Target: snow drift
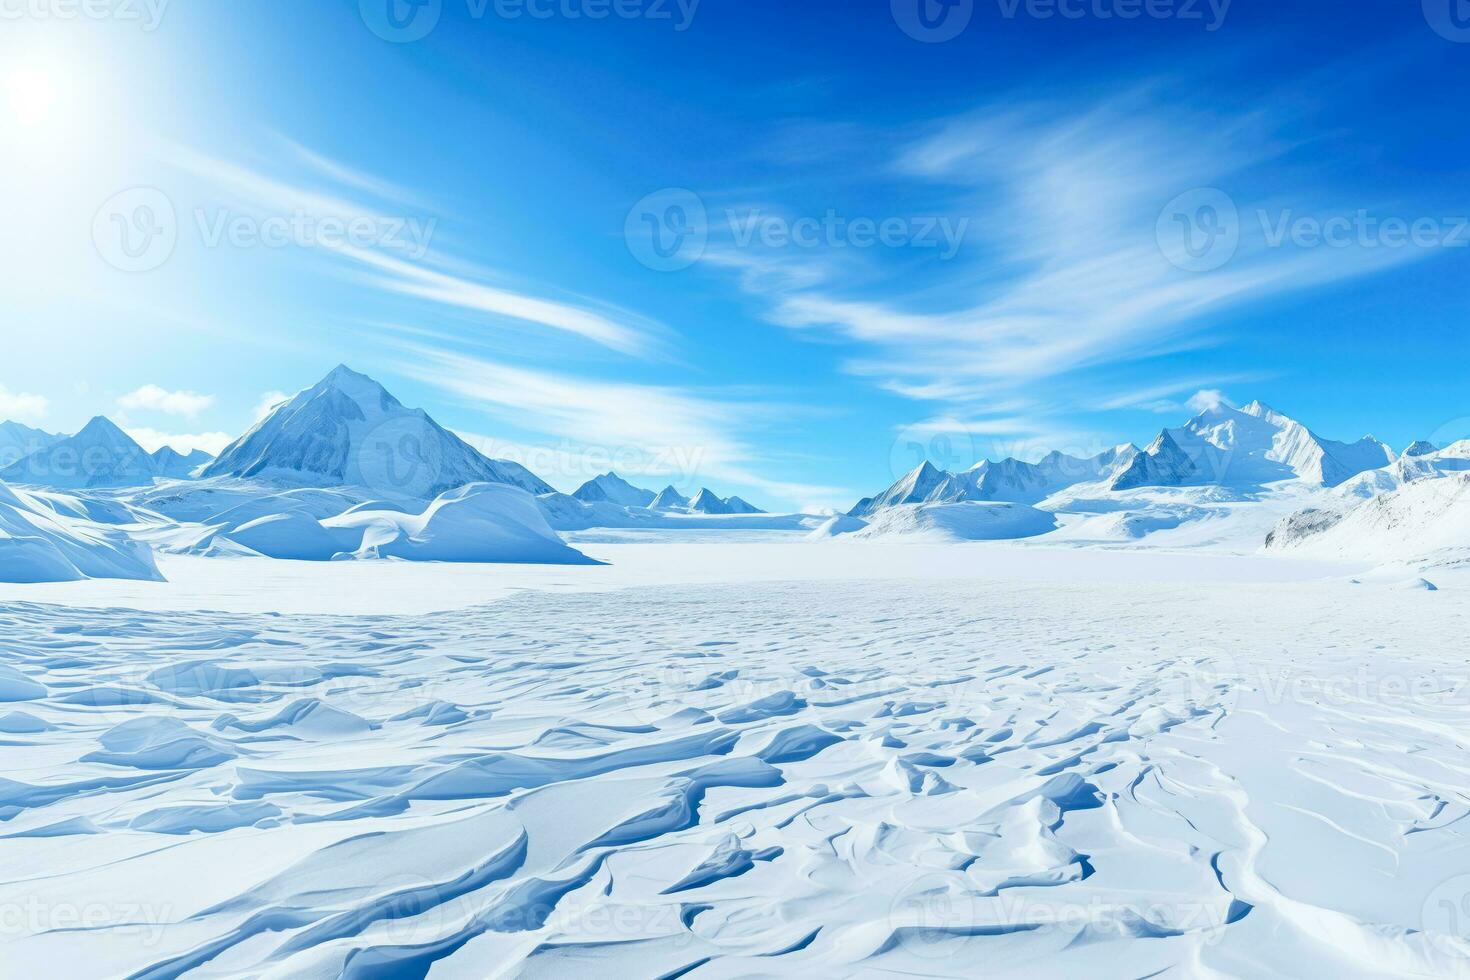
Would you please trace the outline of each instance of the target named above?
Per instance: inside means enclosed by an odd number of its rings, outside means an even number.
[[[0,484],[0,581],[29,583],[111,578],[162,581],[149,548],[118,531],[83,519],[66,516],[46,506],[29,494]]]
[[[565,544],[550,527],[533,497],[521,489],[501,484],[475,483],[443,493],[417,515],[395,510],[358,509],[320,523],[347,545],[338,557],[389,558],[417,561],[492,563],[592,564],[598,563]]]
[[[852,538],[867,539],[902,536],[935,541],[968,541],[1012,539],[1036,536],[1055,529],[1058,523],[1055,515],[1023,504],[1011,502],[973,502],[903,505],[885,508],[873,517],[868,526],[851,533]]]

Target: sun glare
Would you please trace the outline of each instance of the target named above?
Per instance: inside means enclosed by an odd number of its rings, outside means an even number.
[[[24,66],[14,70],[6,76],[4,86],[5,99],[12,117],[20,125],[30,128],[38,128],[54,121],[60,94],[60,83],[52,71],[40,66]]]

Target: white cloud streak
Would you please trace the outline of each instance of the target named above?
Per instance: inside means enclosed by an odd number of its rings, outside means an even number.
[[[761,453],[733,433],[758,424],[774,407],[744,402],[710,400],[683,388],[595,380],[515,366],[415,345],[404,345],[413,360],[400,364],[400,370],[504,421],[573,445],[570,456],[644,460],[643,474],[681,479],[685,486],[719,483],[715,490],[728,494],[730,483],[790,501],[815,497],[845,498],[847,489],[771,480],[754,471]],[[516,458],[517,448],[487,440],[479,449]],[[564,448],[542,447],[540,452],[566,452]]]
[[[587,341],[623,354],[648,357],[661,353],[667,329],[647,318],[619,308],[589,300],[552,299],[505,285],[503,273],[434,251],[421,255],[343,242],[317,242],[322,252],[349,262],[376,288],[436,303],[452,310],[505,319]],[[424,230],[438,222],[421,203],[404,197],[398,188],[292,143],[292,153],[311,168],[317,178],[334,185],[325,191],[277,177],[183,147],[173,148],[169,161],[214,186],[240,208],[284,217],[303,212],[318,219],[329,217],[348,222],[363,220],[387,229],[408,219]],[[382,201],[372,205],[354,198],[352,191],[367,191]]]

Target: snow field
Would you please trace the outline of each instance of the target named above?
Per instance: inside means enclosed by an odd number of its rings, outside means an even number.
[[[9,602],[0,607],[5,778],[0,783],[0,909],[8,966],[23,975],[86,975],[99,962],[121,975],[211,977],[685,975],[1139,976],[1171,970],[1183,975],[1470,976],[1470,928],[1455,912],[1470,891],[1470,784],[1461,741],[1470,706],[1461,641],[1470,624],[1464,590],[1420,591],[1350,580],[1165,584],[1112,579],[829,581],[645,588],[585,594],[522,593],[491,605],[414,617],[121,612]]]

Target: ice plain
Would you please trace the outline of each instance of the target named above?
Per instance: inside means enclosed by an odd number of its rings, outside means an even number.
[[[812,542],[775,534],[752,541],[574,541],[602,566],[468,566],[159,556],[166,582],[98,581],[0,587],[1,705],[0,858],[7,975],[251,977],[730,976],[1470,976],[1470,767],[1465,766],[1470,608],[1463,571],[1442,570],[1431,593],[1411,571],[1275,556],[1047,548],[1012,542],[945,544]]]

